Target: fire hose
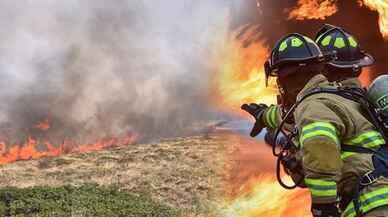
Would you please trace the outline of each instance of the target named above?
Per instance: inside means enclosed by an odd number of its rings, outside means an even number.
[[[305,187],[304,182],[304,175],[302,166],[301,161],[298,161],[297,156],[298,149],[292,141],[291,137],[295,136],[294,134],[290,135],[285,135],[283,132],[281,137],[278,137],[275,141],[274,132],[268,131],[265,136],[266,143],[272,146],[273,155],[277,158],[276,163],[276,177],[278,182],[283,188],[288,189],[293,189],[297,187]],[[281,173],[281,168],[282,166],[287,175],[291,177],[294,183],[293,185],[288,185],[282,180]],[[281,151],[276,151],[277,146]]]

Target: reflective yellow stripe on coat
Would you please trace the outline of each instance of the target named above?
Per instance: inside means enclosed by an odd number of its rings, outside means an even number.
[[[307,125],[302,128],[302,130],[300,138],[300,143],[303,147],[304,142],[309,139],[322,136],[327,137],[334,141],[337,144],[339,144],[339,139],[337,135],[337,131],[335,127],[331,123],[323,122],[314,122],[312,123]]]
[[[349,145],[355,145],[364,147],[369,148],[378,148],[385,143],[385,142],[380,133],[376,131],[369,131],[364,133],[352,139],[345,141],[344,140],[344,144]],[[341,158],[344,159],[348,158],[348,157],[353,155],[357,153],[351,152],[342,152],[341,154]]]
[[[384,187],[386,188],[382,188],[366,193],[360,195],[360,211],[363,213],[367,213],[367,212],[372,210],[373,209],[381,206],[388,205],[388,187]],[[342,215],[344,217],[355,217],[356,215],[353,202],[351,202],[346,209]]]
[[[331,180],[317,179],[305,178],[305,182],[311,193],[311,195],[313,198],[322,197],[337,197],[337,187],[336,182]]]

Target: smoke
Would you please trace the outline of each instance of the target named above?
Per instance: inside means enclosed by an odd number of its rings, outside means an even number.
[[[108,136],[118,136],[137,131],[146,137],[180,134],[195,122],[214,117],[215,112],[207,106],[207,97],[210,90],[209,85],[216,53],[214,49],[226,35],[230,13],[239,7],[240,0],[216,0],[212,1],[174,0],[168,1],[118,0],[114,1],[96,0],[77,1],[73,0],[61,1],[43,0],[39,1],[25,0],[16,1],[6,0],[0,2],[2,12],[0,22],[0,84],[2,88],[0,92],[0,134],[9,139],[21,138],[31,133],[40,134],[35,128],[36,124],[45,119],[49,119],[51,127],[44,135],[54,140],[67,138],[80,139],[93,139]]]

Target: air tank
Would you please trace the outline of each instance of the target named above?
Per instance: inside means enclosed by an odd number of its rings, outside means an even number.
[[[368,97],[371,102],[378,108],[384,111],[384,112],[388,112],[388,75],[382,75],[378,77],[369,85],[368,90]]]

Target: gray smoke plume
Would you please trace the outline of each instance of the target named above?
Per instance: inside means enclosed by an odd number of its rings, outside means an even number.
[[[195,122],[213,117],[215,112],[208,106],[209,82],[213,68],[214,48],[225,35],[231,13],[239,7],[240,0],[175,0],[163,1],[141,0],[117,0],[113,1],[99,0],[70,0],[62,1],[42,0],[38,1],[26,0],[15,1],[5,0],[0,2],[1,13],[0,26],[0,84],[2,88],[0,92],[0,135],[9,139],[18,139],[31,133],[40,134],[40,130],[35,130],[35,124],[49,117],[51,128],[44,135],[54,140],[69,137],[75,139],[93,139],[108,136],[118,136],[133,132],[138,132],[147,137],[171,135],[182,133],[187,127]]]

